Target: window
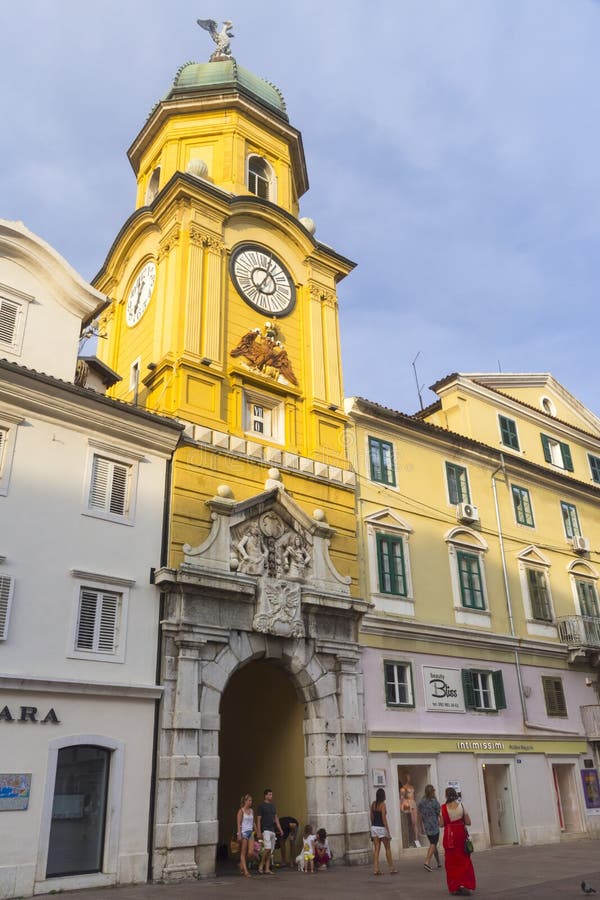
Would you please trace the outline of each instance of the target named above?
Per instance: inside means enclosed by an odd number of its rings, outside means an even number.
[[[115,654],[118,644],[118,637],[122,600],[122,594],[83,587],[80,592],[79,606],[76,631],[75,650],[79,651],[106,654]]]
[[[530,527],[535,527],[529,490],[512,484],[512,494],[516,520],[518,524],[524,525]]]
[[[412,673],[410,664],[406,663],[392,662],[384,661],[386,705],[390,706],[399,707],[414,707],[413,695]]]
[[[540,435],[542,441],[544,457],[545,461],[569,471],[573,471],[573,464],[569,445],[555,440],[544,434]]]
[[[267,161],[262,157],[255,155],[248,156],[248,188],[250,192],[261,198],[269,200],[274,200],[274,181],[273,170]]]
[[[283,404],[274,399],[268,398],[247,390],[244,395],[244,430],[251,436],[283,443]]]
[[[464,502],[469,503],[471,502],[466,468],[452,463],[446,463],[446,472],[448,488],[449,502],[454,505]]]
[[[463,689],[466,708],[485,711],[496,711],[506,708],[506,703],[502,671],[461,670]]]
[[[586,579],[575,578],[575,581],[580,610],[582,616],[598,618],[600,615],[597,592],[595,583]]]
[[[527,580],[527,585],[529,596],[532,618],[536,620],[547,622],[553,622],[553,617],[552,608],[548,586],[547,574],[544,570],[537,568],[526,568]]]
[[[485,603],[481,573],[480,564],[480,559],[478,554],[458,550],[456,554],[459,578],[462,606],[481,610],[485,609]]]
[[[519,439],[518,440],[517,426],[515,421],[502,415],[499,415],[499,421],[502,444],[507,447],[518,451],[520,450]]]
[[[408,596],[403,537],[377,533],[377,552],[379,576],[379,590],[383,593]]]
[[[592,480],[596,483],[600,483],[600,457],[595,456],[591,454],[588,454],[588,458],[590,467]]]
[[[94,454],[93,459],[88,505],[90,510],[96,510],[113,516],[126,517],[129,513],[129,505],[131,466],[99,455]]]
[[[18,425],[24,420],[20,417],[14,416],[2,412],[0,423],[0,496],[6,496],[8,492],[11,472],[17,437]]]
[[[18,355],[21,351],[28,305],[34,298],[16,289],[0,283],[0,351]]]
[[[542,683],[547,715],[552,716],[567,717],[567,709],[562,680],[561,678],[554,677],[542,676]]]
[[[566,502],[561,502],[561,510],[565,531],[566,537],[570,539],[576,536],[581,536],[581,532],[579,522],[576,506]]]
[[[0,576],[0,640],[6,640],[8,636],[8,630],[10,615],[14,586],[14,578],[7,576]]]
[[[370,436],[368,440],[371,480],[388,485],[395,486],[396,483],[393,454],[393,447],[390,442],[374,438]]]

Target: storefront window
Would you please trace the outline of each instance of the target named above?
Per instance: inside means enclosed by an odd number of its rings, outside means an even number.
[[[63,748],[59,750],[58,756],[47,865],[47,877],[51,877],[98,872],[102,870],[110,751],[100,747],[83,745]]]

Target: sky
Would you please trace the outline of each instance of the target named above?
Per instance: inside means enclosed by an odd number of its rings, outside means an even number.
[[[595,413],[600,413],[600,380],[591,364],[598,356],[595,322],[600,272],[600,3],[595,0],[307,0],[285,4],[271,0],[168,0],[29,0],[19,3],[0,2],[0,218],[20,220],[58,250],[88,280],[97,273],[118,230],[134,209],[135,179],[125,153],[156,101],[166,94],[181,63],[206,61],[214,48],[208,34],[195,25],[197,17],[234,21],[232,51],[238,62],[283,90],[291,123],[302,131],[310,184],[300,212],[316,221],[316,237],[357,263],[357,269],[338,285],[345,391],[409,413],[419,409],[414,358],[424,405],[436,399],[427,387],[450,372],[549,371]]]

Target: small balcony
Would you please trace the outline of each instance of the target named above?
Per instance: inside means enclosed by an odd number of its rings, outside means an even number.
[[[589,740],[600,740],[600,705],[586,705],[580,707],[582,720],[586,735]]]
[[[590,656],[593,664],[597,666],[600,653],[600,617],[582,616],[570,616],[557,618],[558,636],[560,641],[566,644],[569,650],[570,658],[573,659],[578,656]]]

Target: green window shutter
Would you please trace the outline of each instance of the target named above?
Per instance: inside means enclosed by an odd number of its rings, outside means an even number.
[[[395,673],[393,664],[386,663],[384,666],[385,688],[386,694],[386,703],[389,705],[397,705],[395,685]]]
[[[542,434],[540,435],[542,443],[545,462],[553,463],[552,456],[550,446],[550,440],[547,435]]]
[[[398,538],[383,534],[376,534],[379,578],[379,590],[383,593],[387,593],[402,596],[407,596],[407,587],[403,540]]]
[[[590,466],[592,480],[596,483],[600,483],[600,457],[598,457],[588,454],[588,458]]]
[[[382,469],[378,443],[374,438],[369,438],[369,452],[371,472],[371,480],[382,482]]]
[[[384,474],[385,483],[394,487],[396,483],[394,464],[393,451],[392,444],[385,442],[381,442],[382,466]]]
[[[391,443],[371,437],[368,438],[369,453],[371,476],[371,480],[390,485],[395,486],[396,482],[393,452],[393,447]]]
[[[574,471],[571,453],[569,445],[561,442],[560,445],[564,469],[568,471]]]
[[[500,671],[495,671],[491,673],[495,700],[495,707],[497,710],[506,709],[506,700],[502,672]]]
[[[582,616],[594,617],[598,617],[599,613],[597,595],[595,585],[590,581],[577,580],[576,583],[580,606]]]
[[[547,714],[551,716],[567,717],[567,709],[562,680],[561,678],[546,677],[542,676],[542,682]]]
[[[470,503],[470,495],[467,474],[467,470],[463,467],[450,463],[446,463],[446,469],[448,488],[448,492],[450,503],[456,504],[464,502]]]
[[[520,449],[516,424],[513,420],[501,415],[499,417],[502,443],[506,446],[516,450]]]
[[[473,683],[473,674],[471,670],[465,670],[461,670],[461,674],[465,706],[468,709],[475,709],[477,704],[476,703],[475,693]]]
[[[552,617],[548,593],[545,573],[536,569],[527,569],[527,575],[532,614],[533,618],[544,621],[552,621]]]

